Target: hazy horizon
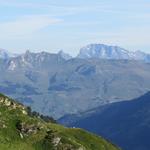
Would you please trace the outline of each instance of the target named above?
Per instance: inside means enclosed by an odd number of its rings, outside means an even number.
[[[102,44],[109,46],[117,46],[124,49],[125,48],[118,45],[113,44],[101,43],[90,43],[90,44],[84,45],[77,50],[76,49],[75,53],[70,53],[72,52],[66,51],[66,50],[62,48],[63,49],[52,49],[54,50],[46,49],[41,49],[37,50],[35,49],[31,49],[27,48],[20,51],[16,50],[11,50],[3,48],[0,48],[0,50],[5,50],[10,53],[22,54],[27,52],[28,51],[34,53],[46,52],[51,53],[57,54],[58,53],[61,51],[62,51],[67,54],[68,54],[73,57],[75,57],[79,54],[80,50],[80,48],[82,48],[91,44]],[[139,50],[142,51],[140,52],[146,52],[144,53],[150,54],[150,51]],[[132,52],[138,51],[138,50],[134,50],[126,49],[125,50]]]
[[[74,56],[78,53],[80,48],[88,44],[95,43],[100,43],[110,45],[116,45],[124,48],[128,50],[133,51],[139,50],[150,53],[150,45],[149,41],[150,37],[150,8],[149,10],[150,2],[147,0],[129,0],[123,1],[115,0],[105,1],[93,0],[95,1],[85,0],[70,1],[68,0],[54,0],[56,1],[48,0],[44,1],[38,0],[36,2],[33,0],[22,0],[21,2],[18,0],[0,0],[0,18],[1,16],[0,25],[0,48],[6,49],[12,52],[16,52],[21,53],[28,49],[34,52],[43,51],[47,51],[52,53],[56,53],[57,51],[62,50]]]

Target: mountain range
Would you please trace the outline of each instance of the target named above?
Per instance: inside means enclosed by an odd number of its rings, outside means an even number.
[[[75,114],[79,112],[83,112],[90,109],[107,104],[120,101],[127,100],[131,100],[149,91],[150,87],[150,63],[145,60],[143,61],[126,59],[120,58],[121,59],[112,58],[114,59],[87,58],[80,58],[80,56],[73,58],[66,54],[61,51],[55,54],[44,52],[35,53],[28,51],[26,53],[18,55],[15,57],[10,57],[6,59],[0,59],[0,69],[1,73],[0,80],[0,92],[4,93],[10,96],[27,105],[32,107],[32,109],[46,115],[51,115],[57,119],[67,114]],[[102,50],[107,52],[107,48]],[[123,49],[119,51],[122,53]],[[147,54],[148,59],[149,54]]]
[[[4,50],[0,50],[0,92],[12,97],[26,106],[30,106],[33,110],[38,112],[43,115],[52,116],[64,124],[73,127],[81,127],[93,132],[113,141],[116,144],[126,150],[148,150],[150,146],[148,141],[149,137],[149,100],[150,94],[148,93],[150,90],[150,55],[140,51],[132,52],[116,46],[110,46],[102,44],[91,44],[82,48],[76,57],[72,57],[62,51],[55,53],[41,52],[35,53],[28,51],[22,54],[12,54]],[[71,134],[59,126],[52,125],[54,130],[60,131],[64,135],[68,137],[67,142],[71,135],[77,144],[80,137],[88,138],[79,133],[80,131],[84,134],[81,130],[72,131]],[[34,149],[34,146],[42,146],[39,142],[34,139],[37,143],[26,142]],[[83,142],[81,145],[89,150],[95,145],[85,145],[89,143],[87,138],[87,143]],[[0,136],[0,142],[6,142],[3,137]],[[4,127],[11,122],[4,123],[2,119],[2,126],[4,125]],[[15,134],[18,140],[16,129],[11,135]],[[20,136],[20,137],[24,136],[24,128]],[[20,142],[19,144],[26,146],[28,144]],[[7,148],[3,145],[2,150]],[[26,123],[21,126],[26,127]],[[44,134],[49,139],[49,135]],[[9,118],[12,122],[16,121]],[[107,149],[109,149],[107,146],[103,146]],[[10,100],[6,105],[11,103]],[[15,117],[19,115],[15,113]],[[34,120],[34,116],[30,116]],[[99,145],[94,150],[98,149]],[[18,126],[20,131],[20,124]],[[78,136],[74,133],[77,132]]]
[[[125,49],[118,46],[113,46],[102,44],[90,44],[80,49],[79,54],[75,57],[73,58],[78,58],[86,59],[90,58],[107,59],[118,59],[135,60],[139,60],[147,62],[150,62],[150,54],[144,52],[137,50],[139,51],[130,51]],[[11,53],[6,50],[2,49],[0,49],[0,58],[7,59],[10,57],[15,57],[18,55],[16,54]],[[66,53],[61,50],[57,53],[59,55],[66,60],[72,59],[73,57]]]
[[[150,146],[149,140],[150,138],[150,117],[149,119],[150,113],[150,92],[149,92],[144,95],[131,101],[126,101],[115,103],[100,107],[95,108],[83,113],[80,113],[75,115],[71,115],[65,116],[58,121],[68,126],[77,127],[79,127],[87,130],[94,133],[104,136],[104,137],[109,139],[119,146],[124,150],[149,150]]]

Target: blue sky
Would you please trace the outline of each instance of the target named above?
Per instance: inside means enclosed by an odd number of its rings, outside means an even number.
[[[131,50],[141,50],[150,53],[150,0],[127,0],[123,1],[117,0],[78,0],[74,1],[68,0],[11,0],[0,0],[0,47],[8,50],[12,52],[22,52],[29,48],[32,51],[41,51],[43,50],[51,52],[56,52],[62,49],[67,52],[73,55],[76,55],[81,47],[91,43],[102,43],[106,44],[117,45],[125,48]]]

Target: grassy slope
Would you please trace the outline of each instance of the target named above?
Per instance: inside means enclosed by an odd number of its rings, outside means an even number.
[[[47,135],[47,131],[50,130],[54,133],[56,137],[60,137],[62,145],[58,145],[57,149],[60,150],[66,150],[67,147],[72,147],[68,150],[79,150],[79,148],[83,148],[80,150],[117,150],[117,148],[105,140],[99,137],[84,131],[80,129],[72,129],[66,128],[57,124],[51,123],[47,123],[40,119],[35,117],[34,118],[27,115],[23,114],[21,109],[17,108],[18,109],[9,109],[12,107],[4,106],[4,105],[0,103],[0,150],[48,150],[53,149],[50,144],[44,144],[45,136]],[[18,120],[20,120],[25,123],[30,125],[31,124],[37,125],[41,128],[36,133],[27,135],[24,135],[23,139],[21,138],[20,133],[16,128],[16,124]],[[0,98],[4,97],[0,94]],[[5,127],[1,126],[5,125]]]

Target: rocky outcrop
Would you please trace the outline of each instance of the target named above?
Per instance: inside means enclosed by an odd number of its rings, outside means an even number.
[[[9,99],[9,98],[2,96],[0,96],[0,105],[3,105],[9,108],[10,110],[15,109],[20,109],[23,114],[27,115],[26,107],[22,105],[17,103],[10,100]]]
[[[19,120],[18,120],[16,124],[16,128],[19,132],[21,138],[25,137],[23,136],[28,136],[32,134],[35,134],[43,128],[38,124],[31,124],[24,122],[23,122]]]

